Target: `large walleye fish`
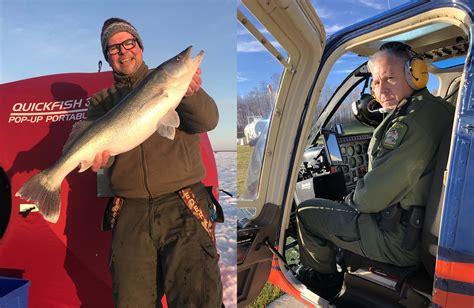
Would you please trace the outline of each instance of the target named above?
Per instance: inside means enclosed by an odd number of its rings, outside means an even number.
[[[174,139],[175,128],[179,126],[179,118],[175,109],[183,98],[192,79],[202,60],[204,52],[200,51],[194,60],[191,56],[191,46],[176,56],[163,63],[146,76],[141,83],[110,111],[96,121],[86,122],[87,124],[78,134],[66,147],[63,154],[52,166],[29,179],[19,190],[15,195],[34,203],[47,221],[57,222],[60,212],[60,190],[63,180],[71,171],[80,165],[80,173],[92,166],[96,154],[108,150],[112,156],[129,151],[143,142],[156,131],[170,139]]]

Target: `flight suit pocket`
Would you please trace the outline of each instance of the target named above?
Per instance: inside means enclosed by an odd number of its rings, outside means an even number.
[[[342,229],[335,232],[334,236],[340,240],[346,242],[352,242],[359,241],[360,239],[360,234],[356,224],[355,224],[351,227],[347,228],[347,227]]]
[[[360,237],[352,235],[335,235],[336,237],[342,241],[347,242],[352,242],[359,241],[360,239]]]
[[[347,207],[348,209],[341,213],[345,214],[339,216],[337,221],[333,224],[330,229],[336,238],[344,242],[354,242],[360,240],[360,234],[357,222],[359,215],[356,211],[349,207]]]
[[[357,222],[360,215],[356,215],[352,220],[348,220],[340,223],[339,226],[339,230],[335,231],[333,236],[337,239],[333,241],[335,245],[353,252],[360,255],[364,255],[361,245],[361,233]]]

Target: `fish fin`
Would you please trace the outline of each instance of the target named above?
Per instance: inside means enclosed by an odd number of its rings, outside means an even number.
[[[173,109],[172,109],[168,111],[168,112],[164,117],[160,119],[159,124],[163,125],[164,126],[170,126],[175,128],[179,127],[180,123],[180,119],[178,113]]]
[[[168,111],[168,112],[164,117],[160,119],[157,130],[160,135],[167,138],[171,140],[174,140],[175,134],[175,128],[179,127],[180,123],[180,119],[178,113],[173,109],[172,109]]]
[[[93,165],[93,161],[91,161],[81,160],[79,165],[80,169],[78,172],[81,173],[85,171]]]
[[[57,223],[60,213],[60,187],[54,187],[54,185],[49,182],[46,171],[37,174],[28,180],[19,190],[15,195],[29,201],[33,202],[46,220],[53,223]]]
[[[157,130],[160,135],[171,140],[174,140],[175,134],[175,128],[170,126],[160,125],[159,125]]]
[[[90,121],[84,120],[83,121],[79,121],[73,124],[71,131],[68,138],[63,147],[63,153],[65,152],[83,131],[87,129],[93,122],[94,121]]]

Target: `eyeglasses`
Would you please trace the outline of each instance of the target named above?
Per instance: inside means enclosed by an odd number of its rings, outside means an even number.
[[[125,50],[129,50],[135,47],[136,45],[136,39],[134,38],[130,38],[120,43],[107,46],[107,53],[110,55],[114,55],[119,53],[120,51],[120,46],[123,46]]]

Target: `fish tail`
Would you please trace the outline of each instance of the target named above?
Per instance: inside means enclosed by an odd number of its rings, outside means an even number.
[[[35,175],[24,184],[15,195],[16,196],[32,202],[37,206],[40,212],[48,222],[56,223],[59,217],[60,211],[60,185],[55,187],[49,180],[47,170],[45,170]]]

